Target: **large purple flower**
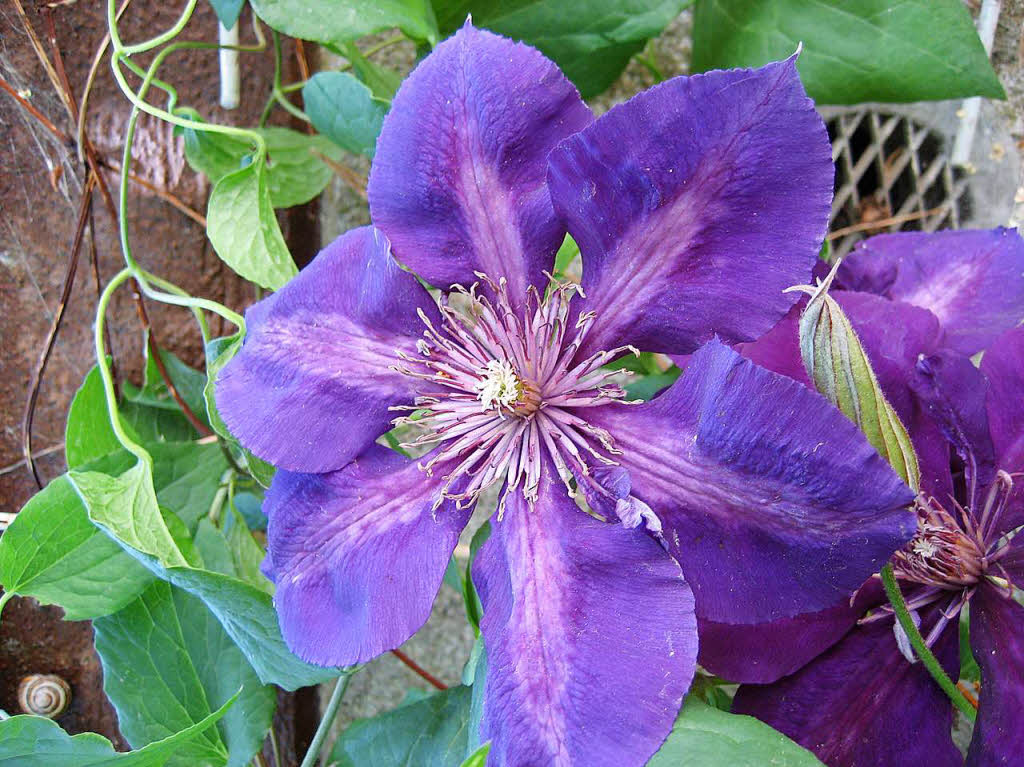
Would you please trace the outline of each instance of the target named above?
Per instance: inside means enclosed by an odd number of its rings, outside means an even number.
[[[921,459],[922,491],[916,503],[918,534],[891,560],[908,603],[919,619],[922,635],[955,680],[958,672],[958,616],[969,602],[971,644],[982,671],[981,707],[967,762],[973,767],[1010,763],[1024,748],[1024,733],[1016,720],[1024,700],[1024,612],[1012,594],[1024,581],[1024,538],[1014,536],[1024,522],[1024,496],[1019,487],[1024,457],[1024,328],[1015,327],[1024,317],[1024,242],[1011,230],[882,236],[868,240],[838,273],[842,286],[876,290],[899,300],[849,290],[833,292],[859,334],[885,392],[906,423]],[[812,749],[829,765],[960,765],[963,761],[951,739],[952,705],[921,664],[908,662],[878,583],[868,583],[854,603],[760,627],[737,642],[723,665],[748,682],[770,682],[781,674],[790,674],[774,684],[742,686],[734,710],[759,716]],[[744,353],[777,370],[801,377],[794,318],[788,318],[757,342],[745,346]],[[978,370],[967,356],[990,344]],[[756,670],[748,668],[753,655],[761,655]]]
[[[696,665],[698,619],[752,624],[825,607],[848,595],[910,537],[909,492],[851,424],[814,392],[744,360],[724,344],[757,338],[791,307],[787,286],[807,280],[827,219],[832,179],[828,139],[790,60],[759,69],[719,72],[665,82],[595,120],[568,80],[537,51],[467,26],[424,60],[400,88],[380,135],[368,189],[374,227],[353,230],[328,247],[284,289],[248,310],[246,343],[218,379],[217,403],[230,429],[256,454],[280,467],[267,497],[270,572],[284,637],[301,658],[327,666],[359,663],[402,643],[425,621],[455,543],[480,493],[498,485],[501,498],[491,534],[474,561],[488,665],[481,736],[492,741],[490,765],[642,765],[668,734]],[[681,380],[651,404],[629,404],[602,365],[635,348],[694,356]],[[568,229],[584,257],[582,290],[552,281],[553,256]],[[408,449],[434,448],[416,462],[374,443],[394,422],[415,432]],[[399,262],[449,294],[437,302]]]

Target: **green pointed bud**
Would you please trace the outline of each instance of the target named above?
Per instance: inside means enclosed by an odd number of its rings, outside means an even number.
[[[803,363],[815,387],[859,427],[871,443],[913,490],[919,490],[920,474],[917,456],[906,429],[895,411],[884,395],[858,337],[841,307],[827,294],[840,262],[837,262],[825,280],[818,286],[796,286],[789,289],[807,293],[811,298],[801,316],[799,326],[799,342]]]

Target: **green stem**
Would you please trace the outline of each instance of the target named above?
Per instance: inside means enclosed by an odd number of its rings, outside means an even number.
[[[126,433],[120,420],[115,386],[109,363],[106,356],[104,342],[104,332],[107,307],[116,289],[135,275],[130,267],[120,271],[108,284],[99,298],[94,326],[94,344],[97,362],[102,381],[112,429],[119,442],[139,459],[149,464],[151,460],[149,454]]]
[[[271,92],[259,119],[258,124],[263,129],[272,111],[273,106],[276,102],[297,119],[310,123],[310,119],[304,112],[289,101],[286,95],[287,89],[282,86],[282,50],[280,36],[277,31],[272,31],[272,36],[274,59],[274,72]]]
[[[116,6],[113,0],[108,3],[108,27],[110,31],[111,41],[115,52],[129,55],[150,50],[163,44],[174,38],[184,29],[191,17],[197,4],[198,0],[188,0],[182,13],[175,25],[159,35],[146,41],[130,46],[125,46],[119,36],[116,23]]]
[[[349,682],[354,672],[348,672],[341,674],[325,710],[309,748],[302,762],[300,767],[313,767],[316,763],[329,730],[335,718]]]
[[[362,55],[367,58],[384,49],[393,45],[401,42],[406,39],[405,34],[397,34],[392,37],[371,46],[362,52]]]
[[[973,722],[977,714],[976,710],[957,687],[954,681],[948,676],[938,660],[927,645],[911,617],[893,570],[891,563],[887,563],[881,571],[882,582],[896,617],[909,640],[917,657],[929,672],[935,681],[968,719]]]
[[[269,736],[272,754],[274,759],[274,767],[282,767],[282,764],[279,746],[276,737],[273,726],[272,725],[269,731]]]

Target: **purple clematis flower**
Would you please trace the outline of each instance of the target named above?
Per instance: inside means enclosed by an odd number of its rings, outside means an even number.
[[[1024,610],[1013,594],[1024,582],[1024,539],[1014,537],[1024,523],[1024,494],[1019,487],[1024,460],[1024,328],[1015,326],[1024,318],[1024,242],[1011,230],[888,235],[870,239],[840,268],[837,281],[845,287],[874,289],[897,300],[850,290],[833,291],[857,331],[887,395],[907,425],[921,462],[922,491],[917,500],[918,533],[892,560],[906,599],[920,620],[921,634],[954,679],[959,675],[958,616],[969,602],[971,643],[982,673],[981,706],[967,761],[973,767],[1011,763],[1024,746],[1024,733],[1016,720],[1024,700]],[[963,759],[951,740],[952,704],[920,664],[909,662],[878,582],[868,582],[851,603],[761,626],[735,643],[723,664],[747,682],[779,682],[741,686],[733,710],[758,716],[816,752],[828,765],[961,765]],[[742,350],[751,359],[806,381],[797,349],[795,317],[787,317],[772,331]],[[978,369],[967,358],[991,343]],[[740,668],[756,657],[757,668]]]
[[[343,234],[281,291],[248,309],[245,345],[217,379],[217,404],[227,424],[249,450],[280,467],[267,496],[269,553],[264,567],[276,584],[275,601],[285,639],[300,657],[325,666],[360,663],[402,643],[425,622],[456,541],[482,491],[497,485],[501,498],[492,531],[474,562],[488,665],[481,736],[492,741],[490,765],[640,765],[653,754],[670,730],[697,664],[697,622],[756,623],[826,607],[849,594],[911,536],[910,492],[851,424],[822,398],[788,378],[757,367],[721,343],[754,339],[777,322],[795,300],[782,289],[807,279],[827,220],[832,178],[828,137],[798,79],[794,62],[673,79],[595,119],[557,67],[536,50],[467,26],[426,58],[400,87],[378,141],[368,192],[373,226]],[[601,366],[636,348],[694,357],[678,383],[650,404],[629,404]],[[583,289],[552,281],[553,257],[567,230],[579,243],[584,259]],[[373,443],[396,422],[419,433],[406,447],[434,449],[416,461]],[[448,293],[438,301],[398,262]]]

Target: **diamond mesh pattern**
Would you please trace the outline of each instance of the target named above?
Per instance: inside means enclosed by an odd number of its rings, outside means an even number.
[[[943,136],[905,116],[870,110],[860,110],[837,114],[825,122],[832,142],[832,156],[836,166],[835,192],[832,206],[829,235],[834,257],[844,256],[858,241],[874,234],[904,230],[934,231],[945,228],[958,228],[968,213],[969,197],[964,173],[950,165]]]

